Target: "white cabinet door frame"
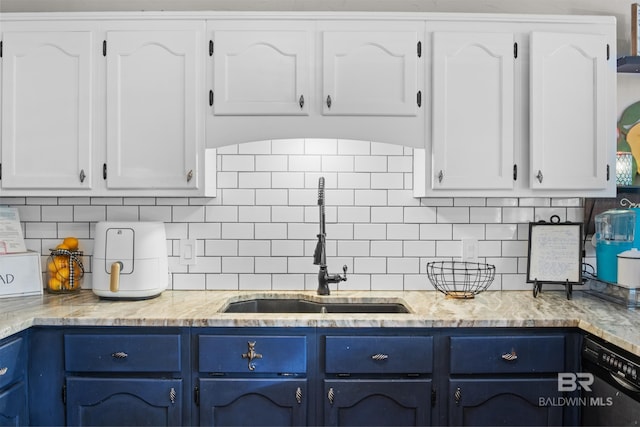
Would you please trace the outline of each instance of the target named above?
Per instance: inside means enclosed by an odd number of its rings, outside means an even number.
[[[197,31],[150,30],[146,31],[107,31],[107,185],[109,189],[161,189],[196,188],[198,181],[198,145],[200,118],[197,105],[200,98],[197,90],[200,77],[198,57],[202,55]]]
[[[322,38],[323,48],[323,97],[322,102],[324,115],[414,116],[423,111],[418,108],[418,63],[417,44],[420,39],[417,32],[409,31],[325,31]]]
[[[432,189],[512,189],[514,185],[514,107],[515,103],[514,82],[514,37],[512,33],[495,33],[435,32],[433,36],[433,73],[432,94],[433,98],[432,143]]]
[[[254,31],[246,30],[223,30],[214,32],[214,115],[308,115],[310,102],[313,98],[310,82],[310,31],[300,30],[283,31],[265,30]]]
[[[608,91],[607,82],[607,45],[605,36],[592,34],[533,32],[531,36],[530,95],[531,108],[530,113],[530,182],[533,189],[576,190],[606,189],[607,185],[607,174],[611,180],[615,171],[607,173],[609,144],[605,143],[613,130],[607,128]]]
[[[92,185],[92,153],[93,88],[92,31],[49,31],[5,32],[3,37],[2,116],[2,188],[7,189],[60,189],[89,190]]]

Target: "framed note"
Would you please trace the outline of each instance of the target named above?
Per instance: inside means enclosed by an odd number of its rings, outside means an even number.
[[[529,243],[527,273],[527,283],[537,282],[564,284],[570,283],[581,284],[582,280],[582,223],[554,223],[540,222],[529,224]]]

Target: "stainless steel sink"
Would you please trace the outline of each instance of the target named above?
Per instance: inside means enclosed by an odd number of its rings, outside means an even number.
[[[399,303],[387,302],[359,302],[355,303],[349,302],[345,303],[331,302],[318,302],[300,299],[268,298],[263,299],[252,299],[230,303],[224,311],[226,313],[410,313],[405,305]]]

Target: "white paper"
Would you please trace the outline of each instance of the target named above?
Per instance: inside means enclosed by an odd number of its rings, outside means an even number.
[[[20,223],[18,210],[16,208],[6,207],[0,207],[0,254],[5,253],[13,253],[26,252],[26,248],[23,235],[22,228]]]
[[[531,234],[529,268],[529,279],[544,282],[561,282],[568,281],[574,283],[580,282],[580,228],[575,226],[555,225],[540,225],[533,228]]]

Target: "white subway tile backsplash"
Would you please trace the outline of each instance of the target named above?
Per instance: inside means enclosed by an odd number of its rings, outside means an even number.
[[[287,257],[255,257],[255,273],[287,273]]]
[[[210,239],[206,239],[204,247],[204,256],[236,256],[240,254],[238,248],[239,244],[238,240],[230,240]]]
[[[237,253],[229,253],[228,255],[250,256],[253,257],[267,257],[272,254],[271,247],[271,242],[268,240],[238,240],[237,243]]]
[[[73,206],[43,206],[41,214],[42,221],[52,222],[71,221],[73,220]]]
[[[419,258],[405,257],[393,257],[387,259],[387,270],[389,274],[418,274],[420,271]]]
[[[331,156],[327,155],[323,155],[321,160],[322,166],[320,170],[328,172],[354,172],[354,159],[352,156],[340,155],[335,155]]]
[[[370,222],[375,223],[403,223],[403,208],[394,206],[393,207],[383,206],[377,206],[371,208],[371,217]]]
[[[239,277],[239,290],[271,290],[271,274],[240,274]]]
[[[139,206],[139,221],[153,221],[168,222],[172,222],[172,208],[168,206]],[[202,220],[203,218],[199,219]]]
[[[267,154],[265,155],[255,155],[256,171],[284,172],[288,171],[288,156],[284,155]]]
[[[206,290],[239,290],[238,281],[238,274],[206,274]]]
[[[485,224],[453,224],[453,240],[468,239],[474,239],[481,240],[485,239]]]
[[[470,223],[470,212],[469,208],[465,207],[439,207],[437,210],[436,217],[438,223]]]
[[[392,223],[387,225],[387,235],[389,239],[395,239],[407,241],[414,240],[418,240],[420,237],[420,229],[419,224],[398,224]]]
[[[271,188],[271,173],[265,172],[238,172],[238,188],[247,188],[251,189],[264,188]]]
[[[435,257],[435,241],[403,241],[403,255],[410,257]]]
[[[388,172],[386,173],[371,173],[371,188],[376,189],[390,189],[399,190],[404,189],[404,174],[396,172]],[[386,197],[385,200],[386,203]]]
[[[386,172],[388,167],[387,162],[387,156],[355,156],[355,172]]]
[[[222,155],[221,171],[255,171],[255,156],[251,155]]]
[[[275,205],[288,205],[288,195],[287,190],[283,189],[256,189],[255,192],[255,204],[258,205],[274,206]]]
[[[286,223],[257,223],[254,225],[255,231],[255,239],[273,239],[277,240],[282,239],[286,239],[288,236],[288,228]]]
[[[367,155],[371,154],[371,145],[369,142],[353,140],[339,139],[338,142],[338,154],[343,155]]]
[[[48,251],[67,235],[79,237],[86,255],[92,254],[95,223],[104,220],[162,221],[166,225],[172,289],[235,289],[316,290],[318,266],[312,265],[319,227],[318,178],[325,177],[326,244],[328,267],[331,273],[341,273],[343,263],[349,266],[348,281],[332,286],[332,290],[434,290],[426,276],[426,263],[431,260],[461,259],[461,239],[477,239],[480,260],[496,264],[498,271],[491,289],[532,289],[525,281],[529,222],[557,215],[563,220],[582,221],[584,216],[582,198],[458,198],[446,196],[420,199],[413,197],[413,148],[367,141],[298,139],[262,141],[219,147],[217,161],[218,196],[214,198],[157,197],[3,197],[1,202],[19,208],[28,247],[42,252],[45,260]],[[197,264],[187,266],[179,264],[180,239],[196,239]],[[595,264],[595,250],[587,247],[588,260]],[[88,264],[84,287],[90,286],[90,268]]]
[[[236,223],[222,223],[221,234],[222,239],[254,239],[254,224]]]
[[[371,251],[370,255],[378,257],[402,257],[403,248],[402,241],[396,240],[383,240],[381,241],[371,241]]]
[[[238,221],[244,223],[250,223],[271,222],[271,206],[238,206]]]

